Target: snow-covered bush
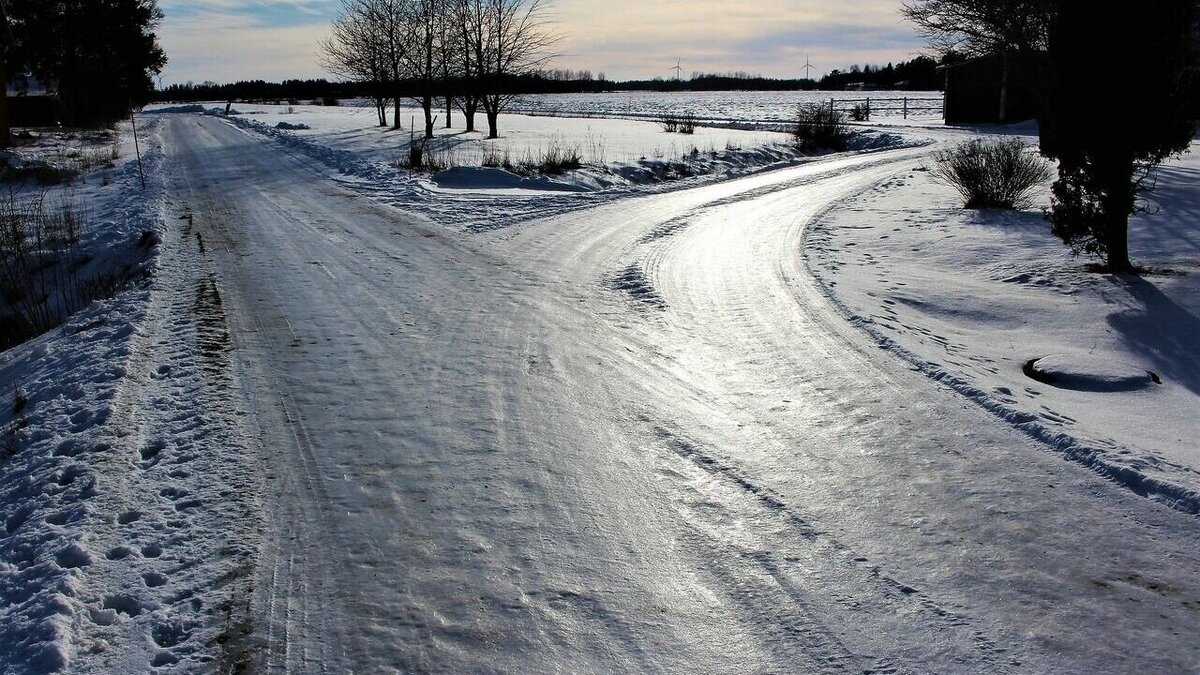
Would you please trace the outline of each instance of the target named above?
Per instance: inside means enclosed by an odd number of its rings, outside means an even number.
[[[935,153],[931,175],[957,190],[963,199],[965,208],[974,209],[996,208],[1013,209],[1028,205],[1030,193],[1039,185],[1049,180],[1053,174],[1050,164],[1034,152],[1020,139],[974,139]]]
[[[793,134],[802,151],[809,152],[830,151],[839,152],[847,150],[850,137],[844,114],[824,105],[815,104],[801,106]]]

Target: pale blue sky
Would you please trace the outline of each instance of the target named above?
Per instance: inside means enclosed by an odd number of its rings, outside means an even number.
[[[603,71],[612,79],[671,76],[670,70],[679,58],[686,71],[721,72],[739,70],[781,77],[798,77],[809,53],[818,74],[857,62],[883,63],[911,58],[923,48],[913,29],[899,20],[899,0],[766,0],[739,2],[698,0],[556,0],[551,13],[563,38],[554,67]],[[166,17],[159,33],[171,61],[162,76],[165,84],[187,81],[326,77],[316,60],[316,46],[339,7],[339,0],[159,0]]]

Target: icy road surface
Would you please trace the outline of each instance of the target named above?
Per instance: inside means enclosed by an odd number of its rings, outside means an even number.
[[[249,633],[233,644],[265,672],[1129,672],[1184,672],[1200,668],[1200,536],[1196,518],[1143,498],[1065,460],[877,349],[830,308],[804,267],[801,247],[806,225],[843,201],[919,161],[922,149],[853,156],[682,192],[635,199],[482,235],[462,235],[339,188],[312,162],[216,119],[177,116],[165,122],[176,208],[194,215],[196,250],[166,264],[216,263],[218,292],[233,335],[235,374],[265,471],[266,524]]]

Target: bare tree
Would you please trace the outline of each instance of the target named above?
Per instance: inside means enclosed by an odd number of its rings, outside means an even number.
[[[336,75],[361,82],[371,83],[376,89],[375,99],[382,127],[386,125],[386,100],[390,98],[394,104],[393,128],[400,128],[401,88],[407,51],[405,44],[407,27],[404,0],[342,0],[342,8],[332,27],[330,37],[320,43],[320,58],[323,66]]]
[[[425,121],[425,136],[428,140],[434,137],[434,125],[433,104],[435,92],[443,70],[441,58],[443,53],[441,42],[444,32],[444,25],[448,18],[446,10],[447,0],[407,0],[405,7],[406,32],[408,47],[405,60],[405,73],[414,88],[412,97],[423,109]]]
[[[445,129],[451,129],[453,125],[452,117],[456,90],[456,82],[461,69],[458,59],[460,55],[457,49],[455,20],[457,15],[454,0],[442,0],[442,15],[439,24],[440,34],[438,39],[440,71],[445,109]]]
[[[380,126],[387,126],[385,82],[389,78],[384,65],[383,51],[373,18],[373,9],[369,0],[343,0],[343,8],[331,26],[330,36],[319,43],[318,59],[323,68],[336,76],[370,85]]]
[[[321,64],[336,75],[377,85],[375,97],[381,125],[386,124],[386,98],[395,99],[395,128],[400,128],[399,107],[402,98],[414,98],[424,111],[425,138],[434,137],[434,100],[440,96],[446,100],[448,127],[452,103],[456,98],[465,115],[468,131],[473,131],[476,112],[482,106],[487,116],[490,138],[498,137],[498,118],[517,94],[520,77],[538,72],[552,56],[551,50],[558,40],[545,18],[549,0],[342,0],[342,10],[332,29],[330,37],[321,43]]]
[[[464,113],[466,131],[475,132],[475,118],[481,104],[483,75],[489,59],[488,0],[451,0],[451,33],[449,37],[452,42],[453,64],[460,86],[456,99],[460,110]]]
[[[1046,51],[1054,4],[1053,0],[914,0],[903,4],[901,15],[914,24],[935,50],[944,54],[952,51],[972,56],[1011,52]]]
[[[538,71],[555,55],[550,51],[557,43],[559,38],[550,28],[545,15],[550,5],[546,0],[483,0],[484,18],[481,44],[474,45],[473,52],[483,57],[480,72],[482,88],[481,102],[488,120],[489,138],[498,138],[498,118],[515,97],[514,79]]]

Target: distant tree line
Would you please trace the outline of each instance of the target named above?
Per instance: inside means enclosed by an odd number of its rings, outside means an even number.
[[[773,78],[742,72],[716,74],[696,73],[686,79],[609,80],[603,71],[595,75],[589,70],[551,69],[509,76],[499,81],[504,91],[513,94],[603,93],[617,91],[781,91],[842,90],[849,84],[866,83],[881,89],[902,88],[914,91],[940,91],[943,81],[937,70],[938,62],[928,57],[919,57],[911,61],[883,66],[852,66],[845,71],[835,70],[819,80]],[[271,82],[256,80],[224,84],[212,82],[175,84],[159,90],[153,95],[156,101],[196,102],[201,101],[258,101],[319,102],[355,98],[373,98],[385,87],[402,99],[416,99],[427,86],[422,80],[409,78],[392,83],[356,80],[330,81],[326,79],[290,80]],[[470,88],[470,83],[455,78],[448,82],[438,78],[433,84],[437,91],[461,91]],[[965,58],[952,52],[942,62],[955,62]],[[437,97],[444,102],[445,94]]]
[[[780,79],[745,73],[731,73],[719,74],[693,73],[690,78],[680,79],[657,77],[652,79],[623,81],[616,84],[616,89],[624,91],[795,91],[817,89],[817,83],[809,79]]]
[[[294,79],[281,82],[269,82],[262,80],[249,80],[223,84],[207,81],[199,84],[192,82],[170,85],[155,92],[153,97],[156,102],[244,101],[290,101],[296,103],[304,101],[366,97],[369,86],[355,82],[332,82],[326,79]]]
[[[331,103],[345,99],[371,99],[380,90],[381,82],[333,81],[325,79],[294,79],[281,82],[254,80],[223,84],[213,82],[173,84],[160,89],[153,94],[155,102],[239,101],[252,102],[286,101],[292,104],[304,102]],[[580,93],[597,93],[611,91],[618,87],[618,83],[597,79],[563,79],[559,74],[535,73],[521,76],[512,76],[506,79],[505,89],[517,94]],[[401,99],[413,99],[419,95],[424,85],[420,80],[402,80],[389,86],[390,90],[399,92]],[[436,83],[440,88],[447,89],[465,85],[452,82],[450,86],[440,80]],[[444,96],[437,97],[444,103]]]
[[[854,65],[845,71],[836,69],[820,79],[818,88],[824,90],[843,90],[852,85],[861,85],[882,90],[901,89],[912,91],[933,91],[942,89],[944,85],[944,78],[938,71],[939,66],[952,64],[963,59],[957,52],[949,51],[939,61],[927,56],[918,56],[910,61],[882,66],[869,64],[864,66]]]

